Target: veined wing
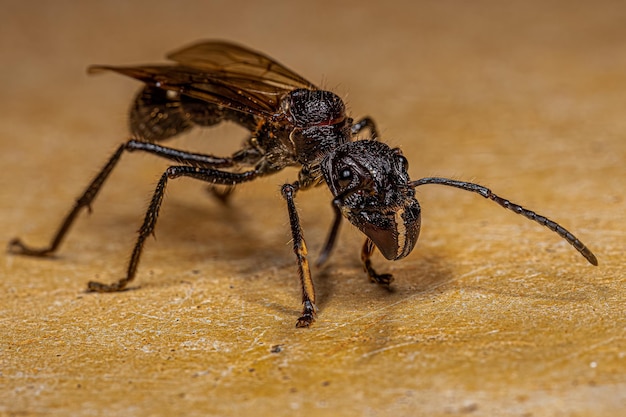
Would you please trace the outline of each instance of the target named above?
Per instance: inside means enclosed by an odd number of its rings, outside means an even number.
[[[116,72],[136,79],[155,87],[176,92],[197,99],[216,104],[235,110],[256,115],[274,116],[281,112],[281,99],[289,92],[299,88],[318,89],[303,78],[267,56],[235,44],[219,41],[197,43],[168,55],[169,59],[176,61],[178,65],[103,66],[93,66],[88,69],[91,74],[107,70]]]
[[[223,41],[203,41],[173,52],[167,55],[167,58],[182,65],[213,73],[220,73],[226,75],[236,75],[240,77],[263,81],[286,90],[292,90],[297,88],[318,89],[317,87],[296,73],[264,54],[234,43]]]

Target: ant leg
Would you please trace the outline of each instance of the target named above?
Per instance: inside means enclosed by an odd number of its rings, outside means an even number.
[[[134,151],[138,150],[150,153],[157,156],[195,167],[207,168],[224,167],[229,167],[249,156],[249,160],[254,160],[256,155],[240,151],[230,158],[222,158],[209,155],[186,152],[150,143],[131,139],[124,144],[120,145],[103,168],[92,181],[83,193],[77,200],[73,208],[66,216],[48,246],[40,248],[34,248],[27,245],[18,238],[14,238],[9,242],[8,251],[12,253],[33,256],[45,256],[55,252],[62,242],[80,212],[84,207],[91,213],[91,204],[125,151]]]
[[[199,153],[193,153],[159,145],[154,143],[135,140],[131,138],[125,145],[124,149],[130,152],[139,150],[179,163],[188,165],[193,167],[208,168],[215,168],[232,167],[235,163],[232,157],[217,157],[212,155]]]
[[[339,205],[341,200],[337,197],[338,198],[333,199],[332,206],[335,213],[335,217],[324,246],[316,262],[316,267],[321,267],[326,261],[330,255],[334,247],[335,242],[341,225],[342,216]]]
[[[368,128],[370,131],[370,140],[377,140],[379,136],[374,120],[369,117],[365,117],[360,120],[352,125],[351,130],[352,135],[354,136],[361,132],[363,129]]]
[[[366,238],[366,239],[362,248],[361,257],[364,267],[371,281],[383,286],[388,287],[392,283],[394,279],[393,275],[389,274],[378,274],[371,265],[371,261],[370,259],[375,249],[375,245],[370,238]]]
[[[237,165],[254,165],[261,159],[261,155],[254,148],[244,148],[236,152],[230,157],[224,158],[205,154],[186,152],[152,143],[132,140],[127,145],[127,150],[143,150],[173,161],[196,167],[209,168],[231,167]],[[210,185],[207,189],[211,195],[217,199],[222,204],[227,205],[230,198],[235,188],[235,185],[229,185],[224,188],[220,188]]]
[[[302,297],[303,309],[302,316],[296,321],[296,327],[309,327],[315,320],[316,311],[315,300],[315,291],[313,282],[307,257],[307,249],[294,200],[295,195],[300,186],[297,181],[293,184],[286,184],[282,186],[281,192],[287,203],[288,210],[293,242],[293,249],[297,259],[300,279],[302,287]]]
[[[134,247],[128,266],[126,276],[113,284],[105,284],[93,281],[88,282],[88,290],[98,292],[113,292],[122,290],[134,279],[146,238],[150,235],[154,234],[154,230],[165,191],[168,179],[174,179],[183,176],[190,177],[215,184],[221,184],[230,185],[249,181],[254,179],[260,175],[260,172],[255,170],[238,173],[233,173],[210,169],[204,169],[196,167],[182,166],[170,166],[161,177],[156,187],[142,225],[139,230],[139,236]]]
[[[34,248],[25,244],[18,238],[14,238],[9,242],[8,251],[13,253],[31,256],[45,256],[56,251],[75,220],[81,209],[86,208],[91,212],[91,204],[99,191],[111,172],[118,162],[127,145],[122,144],[110,158],[104,167],[92,181],[88,186],[84,193],[79,197],[71,211],[67,215],[48,246],[40,248]]]
[[[199,153],[194,153],[183,151],[147,142],[132,140],[127,143],[127,150],[131,151],[138,150],[146,151],[175,162],[182,163],[195,167],[208,168],[216,168],[231,167],[241,163],[250,165],[254,163],[260,158],[256,151],[245,148],[236,152],[232,157],[218,157],[211,155]],[[219,201],[222,205],[227,205],[230,198],[236,186],[229,185],[224,188],[219,188],[211,184],[207,189],[211,195]]]
[[[549,219],[523,207],[509,201],[495,194],[488,188],[477,184],[468,182],[436,177],[429,177],[410,182],[411,186],[415,187],[426,184],[436,184],[449,186],[472,192],[479,194],[485,198],[489,199],[501,206],[523,216],[544,226],[556,233],[571,245],[590,263],[595,266],[599,265],[597,259],[590,249],[570,232],[557,223]]]

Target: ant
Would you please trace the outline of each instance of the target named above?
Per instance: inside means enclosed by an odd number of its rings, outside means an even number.
[[[156,65],[124,66],[91,66],[89,72],[113,71],[144,82],[131,107],[129,120],[131,139],[118,147],[106,164],[78,199],[47,247],[32,248],[17,238],[9,243],[10,252],[33,256],[45,256],[57,250],[82,209],[91,210],[91,204],[124,152],[143,151],[174,162],[160,177],[146,213],[124,277],[111,284],[89,281],[88,291],[113,292],[123,290],[135,277],[146,238],[153,233],[168,181],[181,177],[189,177],[215,185],[227,186],[226,192],[214,192],[224,201],[235,186],[279,171],[289,166],[300,167],[297,180],[282,186],[281,193],[286,202],[302,291],[303,310],[296,327],[308,327],[314,322],[316,314],[315,293],[308,260],[307,250],[294,200],[299,191],[326,184],[333,196],[332,205],[335,217],[317,264],[322,265],[331,254],[343,216],[367,236],[360,255],[369,280],[388,287],[394,276],[376,272],[370,260],[376,247],[387,260],[399,260],[411,253],[419,236],[421,221],[421,208],[415,197],[415,188],[427,184],[445,185],[476,193],[555,232],[570,244],[593,265],[597,265],[597,258],[578,238],[554,221],[500,197],[481,185],[445,178],[432,177],[411,181],[408,174],[408,162],[400,150],[379,141],[375,123],[368,117],[355,121],[347,116],[343,101],[333,92],[323,90],[264,54],[233,43],[222,41],[204,41],[176,51],[166,57],[175,63]],[[225,121],[234,122],[251,132],[241,149],[226,157],[190,152],[160,145],[161,141],[172,138],[197,126],[213,126]],[[363,139],[356,138],[364,130],[370,135]]]

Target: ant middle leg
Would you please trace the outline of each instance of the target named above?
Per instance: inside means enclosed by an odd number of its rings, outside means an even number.
[[[370,132],[369,140],[377,140],[379,136],[377,128],[375,123],[373,119],[369,117],[365,117],[355,123],[351,127],[351,132],[353,136],[357,135],[359,133],[363,130],[367,128]]]
[[[110,284],[106,284],[94,281],[88,282],[88,290],[96,292],[113,292],[122,290],[135,278],[136,272],[144,246],[145,241],[149,235],[153,235],[168,180],[184,176],[193,178],[214,184],[231,185],[250,181],[262,174],[257,170],[253,170],[240,173],[234,173],[223,171],[186,166],[171,166],[162,175],[156,187],[142,224],[139,230],[139,235],[133,250],[128,264],[126,276],[116,282]]]

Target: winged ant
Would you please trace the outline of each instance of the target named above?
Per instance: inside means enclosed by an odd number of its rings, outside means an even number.
[[[344,103],[335,93],[322,90],[276,61],[263,54],[233,43],[221,41],[204,41],[176,51],[166,57],[174,63],[158,65],[121,66],[91,66],[89,72],[111,71],[134,78],[144,83],[131,106],[129,121],[131,139],[119,146],[99,173],[88,186],[63,221],[47,247],[34,248],[15,238],[9,244],[10,252],[33,256],[44,256],[57,251],[80,211],[88,209],[124,152],[144,151],[174,162],[160,177],[148,208],[129,262],[125,277],[111,284],[89,281],[88,291],[111,292],[123,290],[135,277],[146,238],[153,233],[167,184],[171,179],[188,176],[204,182],[232,187],[279,171],[288,166],[300,167],[298,179],[282,186],[281,193],[286,202],[302,291],[303,313],[296,323],[297,327],[308,327],[314,322],[316,314],[314,286],[310,271],[306,246],[294,200],[299,191],[326,184],[331,192],[334,221],[317,262],[320,266],[331,254],[343,216],[367,236],[360,255],[370,281],[387,286],[393,281],[392,275],[379,273],[372,267],[371,256],[376,248],[389,260],[403,259],[412,251],[418,238],[421,224],[421,208],[415,197],[415,188],[427,184],[445,185],[476,193],[555,232],[570,244],[593,265],[597,265],[597,258],[578,238],[557,223],[498,196],[482,185],[445,178],[432,177],[411,181],[407,172],[408,162],[400,150],[379,141],[375,123],[369,117],[356,121],[346,115]],[[226,157],[190,152],[160,145],[161,141],[175,137],[197,126],[214,126],[224,121],[231,121],[249,130],[250,134],[241,149]],[[365,138],[356,137],[365,130],[370,134]]]

